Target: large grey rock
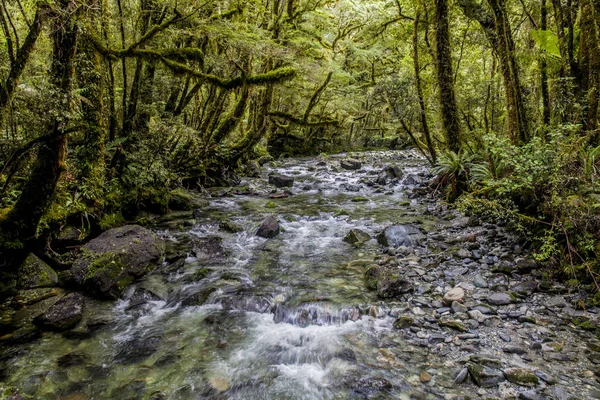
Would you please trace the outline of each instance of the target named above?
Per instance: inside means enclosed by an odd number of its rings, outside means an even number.
[[[350,170],[358,170],[362,167],[362,163],[360,161],[353,159],[345,159],[340,161],[340,165],[343,169]]]
[[[534,386],[539,383],[538,376],[532,371],[528,369],[524,368],[508,368],[503,370],[504,375],[509,382],[519,385],[524,386]]]
[[[280,228],[278,220],[272,216],[268,216],[259,227],[255,235],[262,237],[267,238],[273,238],[280,233]]]
[[[269,176],[269,184],[273,185],[279,188],[286,187],[292,187],[294,182],[294,178],[292,177],[287,176],[283,175],[273,175]]]
[[[68,330],[76,325],[81,320],[83,311],[84,301],[84,297],[78,293],[72,293],[60,299],[55,303],[46,311],[34,319],[35,324],[48,329],[60,331]]]
[[[18,275],[18,287],[21,289],[30,289],[55,286],[58,282],[58,275],[54,270],[39,258],[33,254],[29,254],[22,266]]]
[[[118,228],[108,230],[82,247],[80,254],[71,269],[71,275],[75,283],[88,290],[89,294],[102,298],[116,299],[132,282],[150,272],[155,268],[164,252],[164,241],[148,229],[135,225],[128,225]]]
[[[394,225],[386,227],[377,237],[378,243],[387,247],[397,247],[401,246],[412,247],[416,246],[420,242],[425,239],[425,235],[415,225]]]

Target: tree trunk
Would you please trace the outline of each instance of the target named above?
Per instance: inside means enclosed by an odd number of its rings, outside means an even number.
[[[431,163],[435,165],[437,156],[436,151],[431,138],[431,135],[427,121],[427,116],[425,102],[421,85],[418,44],[418,28],[420,16],[420,10],[417,10],[414,22],[413,37],[413,62],[415,78],[415,84],[419,103],[421,124],[428,148],[431,159]]]
[[[550,125],[550,104],[548,84],[548,79],[547,64],[545,56],[542,55],[540,58],[540,77],[541,83],[542,105],[542,121],[545,126]],[[541,0],[541,5],[540,9],[541,19],[540,27],[543,31],[547,30],[547,15],[548,13],[546,0]]]
[[[446,145],[452,151],[457,152],[461,149],[460,136],[460,130],[458,112],[455,95],[453,81],[452,62],[450,46],[450,41],[447,0],[436,0],[435,21],[436,43],[437,73],[441,110],[442,123],[446,139]]]
[[[64,119],[70,114],[70,110],[65,110],[64,114],[53,118],[47,127],[50,138],[41,145],[35,163],[19,197],[14,206],[0,223],[0,232],[5,236],[0,239],[0,249],[13,249],[21,247],[35,237],[39,222],[51,204],[58,182],[65,167],[65,160],[67,139],[65,129],[67,121]],[[68,0],[61,0],[56,2],[58,16],[54,20],[52,36],[53,46],[53,51],[51,71],[51,81],[55,88],[58,104],[72,105],[71,90],[73,66],[77,44],[77,36],[78,28],[74,21],[75,9],[74,3]],[[6,234],[12,235],[7,239]]]

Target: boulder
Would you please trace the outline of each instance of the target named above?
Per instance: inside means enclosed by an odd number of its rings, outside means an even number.
[[[219,228],[227,232],[234,233],[238,233],[243,231],[243,228],[239,225],[232,221],[228,219],[222,219],[219,223]]]
[[[425,239],[425,235],[421,232],[419,228],[413,225],[407,225],[394,225],[386,227],[377,237],[378,243],[383,246],[390,247],[400,247],[398,246],[414,247],[420,242]]]
[[[257,161],[260,166],[262,166],[270,162],[274,161],[274,159],[272,156],[268,155],[267,156],[263,156],[258,159]]]
[[[289,176],[281,175],[270,175],[268,180],[269,184],[273,185],[278,188],[288,187],[292,187],[294,182],[294,178]]]
[[[272,216],[268,216],[259,227],[255,235],[262,237],[267,238],[273,238],[280,233],[280,228],[278,220]]]
[[[361,244],[366,242],[370,240],[371,236],[367,233],[359,229],[351,229],[348,233],[344,238],[343,241],[352,244]]]
[[[81,320],[83,311],[84,301],[84,297],[78,293],[72,293],[60,299],[55,303],[46,311],[34,319],[34,323],[39,326],[52,330],[63,331],[72,328]]]
[[[197,237],[193,238],[192,243],[192,251],[198,259],[216,259],[225,257],[227,253],[222,244],[222,238],[218,236],[214,235],[202,237]]]
[[[400,274],[400,271],[396,268],[374,265],[372,265],[365,270],[365,278],[366,286],[371,289],[376,289],[379,297],[384,298],[391,298],[398,297],[406,293],[412,292],[414,288],[412,284]]]
[[[362,165],[363,164],[359,161],[354,159],[344,159],[340,161],[340,164],[341,168],[348,170],[357,170],[361,169]]]
[[[510,294],[506,293],[494,293],[488,297],[488,303],[491,305],[507,305],[511,303],[512,302],[512,298]]]
[[[30,289],[55,286],[58,282],[58,275],[54,270],[39,258],[33,254],[29,254],[22,266],[19,272],[18,279],[18,287],[21,289]]]
[[[473,363],[468,363],[467,366],[470,375],[475,383],[479,386],[485,388],[489,388],[498,386],[501,382],[505,381],[504,374],[500,371],[496,369],[485,366],[480,365]]]
[[[88,290],[90,294],[101,298],[116,299],[132,282],[150,272],[155,268],[164,252],[164,241],[148,229],[135,225],[128,225],[118,228],[108,230],[82,247],[79,255],[71,269],[71,276],[76,284]]]

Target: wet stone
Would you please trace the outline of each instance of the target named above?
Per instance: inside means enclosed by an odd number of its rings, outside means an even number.
[[[72,293],[60,299],[55,303],[45,312],[34,319],[34,323],[42,327],[52,330],[62,331],[67,330],[73,327],[81,320],[83,311],[84,301],[84,297],[78,293]]]
[[[269,184],[274,185],[274,186],[279,188],[288,187],[292,187],[294,182],[294,178],[292,177],[287,176],[283,175],[271,175],[268,180]]]
[[[357,170],[361,169],[362,165],[363,164],[359,161],[354,159],[345,159],[340,161],[340,164],[341,168],[348,170]]]
[[[524,386],[534,386],[538,384],[538,378],[534,372],[528,369],[522,368],[508,368],[503,370],[504,375],[509,382],[519,385]]]
[[[272,216],[268,216],[259,227],[255,235],[265,238],[273,238],[280,233],[280,226],[278,220]]]

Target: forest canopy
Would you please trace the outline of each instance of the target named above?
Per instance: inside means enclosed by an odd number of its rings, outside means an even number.
[[[564,266],[567,273],[580,271],[595,280],[600,228],[598,174],[598,100],[600,80],[600,3],[594,0],[384,0],[372,1],[276,0],[252,1],[60,0],[48,1],[8,0],[1,2],[0,69],[0,247],[8,264],[26,247],[44,248],[50,239],[65,226],[77,226],[83,236],[138,218],[141,212],[164,213],[185,203],[185,190],[237,183],[239,174],[249,174],[257,159],[371,148],[415,147],[431,164],[438,176],[433,186],[471,215],[509,224],[526,237],[538,259]]]

